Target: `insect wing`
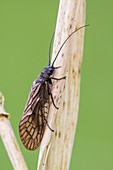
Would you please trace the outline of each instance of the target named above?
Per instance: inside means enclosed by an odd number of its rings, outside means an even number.
[[[24,113],[19,125],[19,131],[21,140],[25,147],[29,150],[35,150],[40,144],[43,137],[44,131],[45,131],[45,127],[47,122],[48,113],[49,109],[49,98],[47,88],[48,90],[48,83],[40,84],[42,83],[33,83],[28,99],[26,106],[24,110]]]

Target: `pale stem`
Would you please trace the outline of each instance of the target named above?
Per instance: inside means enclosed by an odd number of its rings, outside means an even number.
[[[54,77],[61,77],[65,75],[67,76],[65,80],[54,81],[52,91],[56,105],[60,108],[56,110],[51,101],[51,104],[49,114],[48,122],[52,129],[55,129],[52,133],[48,127],[46,127],[45,133],[41,144],[37,170],[69,170],[70,161],[72,153],[72,149],[74,141],[75,134],[77,122],[79,102],[80,90],[80,75],[82,56],[83,50],[84,28],[75,33],[67,42],[61,51],[55,63],[55,66],[62,66],[55,71]],[[82,26],[85,25],[85,0],[60,0],[58,15],[55,34],[55,38],[53,50],[52,61],[53,61],[60,47],[64,41],[73,31]]]
[[[2,140],[9,157],[13,167],[16,170],[27,170],[27,167],[21,152],[19,147],[15,136],[9,120],[9,113],[5,112],[4,107],[4,97],[2,93],[0,91],[0,136]]]

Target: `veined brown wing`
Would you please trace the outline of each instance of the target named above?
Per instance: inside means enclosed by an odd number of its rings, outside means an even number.
[[[48,82],[43,83],[43,84],[34,82],[31,88],[31,89],[26,106],[24,110],[24,113],[19,125],[19,131],[20,137],[24,146],[29,150],[35,150],[40,144],[43,137],[43,136],[47,122],[49,107],[49,97],[48,90],[49,86]]]

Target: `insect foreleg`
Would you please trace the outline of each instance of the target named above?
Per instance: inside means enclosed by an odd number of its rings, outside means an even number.
[[[59,67],[52,67],[55,69],[61,68],[61,66],[57,66]]]

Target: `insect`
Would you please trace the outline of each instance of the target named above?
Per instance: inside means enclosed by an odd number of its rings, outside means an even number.
[[[50,130],[53,131],[49,125],[47,119],[48,119],[49,107],[50,107],[49,98],[51,97],[52,102],[55,108],[58,109],[58,108],[54,102],[54,100],[51,91],[52,83],[52,79],[55,80],[59,80],[64,79],[67,77],[56,78],[52,77],[53,74],[56,69],[61,68],[59,67],[54,67],[54,64],[61,50],[70,37],[76,32],[87,25],[80,27],[71,33],[65,40],[59,49],[52,64],[50,62],[50,51],[52,42],[52,38],[50,42],[49,53],[49,62],[48,66],[45,67],[38,78],[33,82],[28,98],[24,111],[22,118],[19,124],[19,131],[20,137],[24,146],[29,150],[35,150],[40,144],[42,140],[44,133],[46,125],[47,125]]]

